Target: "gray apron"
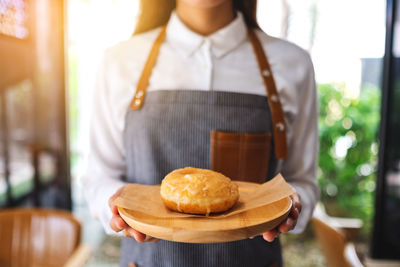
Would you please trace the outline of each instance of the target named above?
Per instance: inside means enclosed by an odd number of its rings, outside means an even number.
[[[124,141],[126,152],[127,182],[143,184],[159,184],[166,174],[176,169],[188,166],[207,169],[212,168],[225,174],[231,173],[230,178],[240,172],[240,176],[232,178],[250,181],[260,176],[251,172],[255,170],[263,173],[261,182],[270,179],[276,174],[277,158],[288,152],[282,151],[281,143],[275,141],[277,131],[285,134],[284,127],[275,125],[285,121],[276,121],[283,118],[275,118],[277,113],[270,105],[270,99],[258,95],[213,91],[181,90],[163,90],[146,93],[147,83],[140,82],[131,106],[126,115]],[[270,243],[260,237],[232,242],[209,244],[196,244],[172,242],[163,240],[155,243],[138,243],[134,238],[122,238],[122,245],[120,266],[128,267],[132,263],[139,267],[165,266],[172,267],[216,266],[220,267],[251,266],[282,266],[281,249],[279,240]],[[149,64],[149,58],[141,77],[148,81],[154,62]],[[246,158],[260,159],[258,164],[253,160],[246,162]],[[153,46],[152,53],[158,54],[157,46]],[[223,162],[227,157],[236,162]],[[155,44],[162,43],[163,38],[158,38]],[[234,153],[246,156],[231,157]],[[160,35],[165,34],[165,26]]]

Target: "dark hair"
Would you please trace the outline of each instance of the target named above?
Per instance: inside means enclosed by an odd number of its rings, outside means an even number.
[[[176,6],[175,0],[140,0],[140,10],[137,23],[134,34],[136,34],[150,30],[165,24],[168,20],[171,12]],[[256,18],[256,14],[257,0],[232,0],[233,8],[238,11],[243,13],[246,24],[251,28],[260,28],[257,22]]]
[[[256,16],[257,0],[233,0],[233,6],[235,10],[241,11],[244,16],[245,21],[247,25],[251,28],[260,28],[257,22]]]

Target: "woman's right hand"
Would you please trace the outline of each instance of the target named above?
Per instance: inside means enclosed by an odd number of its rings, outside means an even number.
[[[124,236],[133,238],[138,242],[157,242],[159,239],[151,237],[136,230],[129,226],[122,218],[119,214],[117,206],[114,205],[113,202],[120,194],[122,191],[124,187],[122,187],[117,190],[115,194],[111,196],[108,203],[110,208],[113,215],[111,219],[110,224],[111,228],[116,232],[118,232],[122,231]]]

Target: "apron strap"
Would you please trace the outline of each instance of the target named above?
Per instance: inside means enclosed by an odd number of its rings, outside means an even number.
[[[286,136],[286,127],[284,115],[281,103],[269,62],[268,61],[266,54],[259,39],[254,31],[248,27],[248,36],[256,56],[260,72],[264,82],[266,90],[268,102],[270,107],[271,114],[273,127],[274,140],[275,148],[275,154],[277,159],[284,159],[288,157],[288,152]]]
[[[166,32],[167,24],[165,24],[162,29],[152,46],[151,50],[144,67],[137,85],[136,91],[130,105],[130,108],[135,110],[140,109],[144,101],[145,96],[151,74],[159,53],[159,49],[165,38]]]
[[[276,159],[282,159],[287,158],[288,154],[286,135],[286,128],[284,114],[276,87],[268,60],[264,50],[256,34],[252,29],[248,28],[248,36],[256,56],[260,71],[262,77],[266,88],[267,97],[270,108],[272,120]],[[135,94],[129,107],[134,110],[140,109],[143,104],[151,73],[157,59],[160,47],[164,40],[165,39],[167,24],[165,24],[155,41],[152,47],[149,55],[138,82]]]

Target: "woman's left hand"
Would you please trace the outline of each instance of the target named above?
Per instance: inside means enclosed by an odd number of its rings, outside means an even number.
[[[297,223],[297,220],[302,208],[300,197],[297,192],[293,193],[290,197],[292,201],[292,205],[291,210],[288,216],[280,225],[273,229],[263,233],[262,235],[265,240],[269,242],[273,242],[275,238],[279,236],[280,233],[286,233],[291,230],[294,229]]]

